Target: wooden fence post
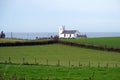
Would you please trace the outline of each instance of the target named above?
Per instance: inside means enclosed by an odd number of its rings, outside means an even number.
[[[35,57],[35,64],[37,64],[37,61]]]
[[[58,60],[58,62],[57,66],[60,66],[60,60]]]
[[[11,60],[10,56],[9,59],[9,64],[12,63]]]
[[[98,69],[100,67],[100,63],[98,61]]]
[[[91,64],[89,60],[88,67],[91,67]]]
[[[79,60],[78,66],[80,67],[81,65]]]
[[[117,67],[117,62],[115,65],[116,69]]]
[[[46,61],[46,65],[48,66],[48,58]]]
[[[110,67],[109,66],[109,63],[106,63],[106,68]]]
[[[69,59],[69,68],[71,65],[71,61]]]
[[[23,65],[25,62],[25,58],[23,56]]]

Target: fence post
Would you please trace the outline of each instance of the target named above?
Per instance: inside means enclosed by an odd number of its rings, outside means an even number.
[[[100,63],[98,61],[98,69],[100,67]]]
[[[35,57],[35,64],[37,64],[37,61]]]
[[[81,65],[79,60],[78,66],[80,67]]]
[[[109,64],[107,62],[106,64],[106,68],[108,68]]]
[[[89,60],[88,67],[91,67],[91,64]]]
[[[23,65],[25,62],[25,58],[23,56]]]
[[[117,62],[115,65],[116,69],[117,67]]]
[[[57,66],[60,66],[60,60],[58,60],[58,62]]]
[[[48,59],[46,59],[46,64],[48,67]]]
[[[9,65],[11,62],[11,58],[9,56]]]
[[[71,65],[71,61],[69,59],[69,68]]]

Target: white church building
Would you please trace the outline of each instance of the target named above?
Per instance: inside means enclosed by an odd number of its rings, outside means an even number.
[[[78,38],[76,37],[80,36],[80,32],[77,30],[66,30],[64,25],[61,25],[59,28],[59,38]]]

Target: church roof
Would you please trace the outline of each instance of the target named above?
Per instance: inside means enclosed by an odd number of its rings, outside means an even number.
[[[63,34],[73,34],[78,31],[76,30],[65,30],[64,29]]]

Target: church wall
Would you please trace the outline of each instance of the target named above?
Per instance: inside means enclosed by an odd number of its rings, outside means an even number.
[[[75,34],[71,34],[71,38],[75,38]]]
[[[63,34],[64,29],[65,31],[65,26],[63,25],[59,27],[59,38],[77,38],[77,34],[80,34],[79,31],[78,31],[73,34]]]
[[[59,34],[59,38],[64,38],[64,34]]]

